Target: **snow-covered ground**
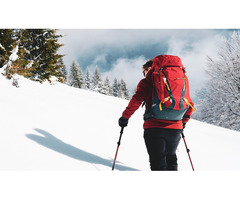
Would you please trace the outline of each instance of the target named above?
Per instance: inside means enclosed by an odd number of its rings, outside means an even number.
[[[52,85],[46,82],[42,84],[28,80],[18,76],[19,88],[13,87],[10,81],[0,74],[0,174],[4,177],[0,187],[7,193],[11,194],[11,190],[7,186],[18,184],[27,176],[27,184],[35,192],[39,191],[31,183],[36,177],[48,188],[54,178],[54,182],[58,187],[49,191],[62,190],[67,181],[74,181],[72,189],[87,194],[92,190],[86,188],[99,186],[91,196],[96,198],[97,193],[102,194],[104,187],[99,185],[107,183],[102,179],[106,179],[112,182],[113,191],[121,191],[121,185],[132,187],[133,184],[139,188],[129,189],[129,199],[135,197],[133,192],[142,191],[146,187],[153,186],[153,193],[157,194],[156,190],[162,191],[155,184],[162,186],[161,180],[165,180],[165,184],[181,185],[183,180],[190,176],[190,180],[202,180],[202,172],[210,179],[196,186],[205,188],[211,184],[211,178],[216,178],[220,181],[227,179],[234,189],[236,187],[231,181],[230,177],[239,177],[240,163],[240,132],[234,131],[211,125],[191,119],[185,130],[186,139],[196,173],[192,179],[191,166],[182,139],[177,152],[179,163],[179,170],[178,175],[174,172],[150,172],[147,153],[143,138],[142,119],[143,109],[139,108],[129,121],[129,125],[124,130],[115,168],[115,175],[111,170],[113,159],[116,151],[120,128],[118,124],[118,120],[129,101],[67,86],[59,83]],[[106,188],[105,198],[120,199],[122,194],[112,194],[110,190]],[[199,188],[199,199],[205,199]],[[146,198],[151,198],[151,194],[139,197]],[[31,199],[44,199],[40,195]],[[221,170],[221,176],[213,174]],[[219,189],[223,191],[223,186],[219,184]],[[116,171],[129,171],[123,174]],[[105,171],[99,174],[95,171]],[[116,183],[119,189],[113,187]],[[181,179],[175,179],[177,175]],[[69,176],[75,180],[69,180]],[[118,184],[118,180],[123,184]],[[65,197],[64,199],[74,199]],[[141,173],[137,171],[145,171]],[[89,199],[85,197],[81,199]]]

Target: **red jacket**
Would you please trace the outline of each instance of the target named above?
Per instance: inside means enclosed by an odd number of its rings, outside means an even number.
[[[137,86],[137,88],[136,92],[132,97],[128,105],[124,111],[122,115],[124,118],[129,119],[132,115],[139,107],[142,103],[144,100],[146,103],[146,109],[150,108],[152,104],[152,97],[153,91],[152,93],[153,87],[152,80],[151,78],[152,70],[150,70],[147,75],[146,78],[142,79]],[[183,118],[183,120],[175,121],[160,120],[156,119],[152,119],[145,121],[143,127],[144,129],[151,128],[161,128],[178,129],[182,129],[182,122],[187,122],[190,118],[192,114],[192,109],[190,106],[189,108],[186,112]],[[193,105],[194,105],[193,102],[189,102]]]

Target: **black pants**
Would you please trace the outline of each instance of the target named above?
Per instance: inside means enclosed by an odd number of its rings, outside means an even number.
[[[152,171],[168,170],[169,171],[177,171],[178,169],[176,150],[178,146],[179,142],[181,138],[181,134],[182,130],[178,129],[153,128],[149,128],[144,130],[144,138],[147,150],[149,155],[150,161],[150,166]]]

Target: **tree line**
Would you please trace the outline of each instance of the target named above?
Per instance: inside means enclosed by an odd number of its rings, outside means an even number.
[[[79,67],[75,61],[70,68],[70,74],[68,78],[67,70],[63,60],[64,55],[58,53],[59,48],[64,45],[58,42],[59,38],[64,37],[57,34],[57,29],[0,29],[0,68],[3,68],[2,74],[13,81],[13,85],[17,86],[18,84],[13,75],[18,74],[34,81],[42,82],[47,81],[51,82],[54,76],[59,82],[68,84],[74,87],[82,88],[98,92],[104,94],[118,97],[126,99],[130,99],[128,90],[124,80],[117,80],[116,77],[112,86],[107,76],[103,82],[97,67],[92,76],[87,68],[85,76],[84,76],[80,67]]]
[[[98,67],[96,66],[94,71],[92,75],[88,67],[84,75],[83,72],[81,68],[77,63],[75,60],[70,67],[70,72],[68,80],[68,84],[73,87],[85,89],[97,92],[103,94],[111,96],[119,97],[124,99],[128,99],[129,101],[130,97],[129,90],[128,91],[126,83],[123,79],[119,80],[115,77],[112,86],[107,75],[103,81],[101,73],[99,71]]]

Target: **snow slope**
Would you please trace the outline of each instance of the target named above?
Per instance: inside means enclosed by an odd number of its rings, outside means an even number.
[[[19,88],[13,87],[8,80],[1,76],[0,79],[0,89],[1,93],[0,102],[0,108],[1,112],[0,119],[1,124],[0,129],[0,159],[2,163],[0,169],[9,170],[38,170],[42,169],[49,170],[53,169],[64,170],[111,170],[112,163],[115,153],[119,136],[120,128],[117,122],[128,102],[125,100],[71,87],[58,83],[51,85],[47,83],[42,84],[19,77]],[[240,160],[235,158],[240,156],[240,133],[238,132],[214,126],[191,119],[186,128],[185,133],[187,144],[191,151],[190,153],[196,170],[240,170]],[[139,110],[133,115],[124,131],[121,144],[118,155],[116,170],[149,170],[148,156],[145,147],[143,138],[142,121],[143,108],[139,108]],[[179,170],[192,170],[187,155],[183,141],[181,141],[178,151],[179,165]]]
[[[4,187],[11,186],[15,183],[21,183],[20,179],[24,179],[25,173],[15,174],[16,171],[42,170],[51,172],[43,175],[45,184],[49,185],[46,176],[59,180],[59,176],[54,174],[56,170],[61,172],[66,170],[80,171],[91,171],[91,174],[87,173],[87,177],[101,177],[97,179],[93,183],[89,180],[82,182],[78,178],[76,182],[83,187],[102,183],[101,179],[104,179],[112,175],[107,174],[96,175],[93,171],[111,171],[112,163],[115,153],[120,132],[117,120],[129,102],[125,100],[71,87],[58,83],[51,85],[47,83],[40,84],[18,76],[19,88],[13,87],[10,81],[0,75],[0,168],[1,174],[5,175]],[[196,172],[203,171],[240,170],[240,133],[193,120],[189,121],[185,130],[186,139]],[[115,171],[149,171],[148,157],[143,138],[142,120],[143,109],[139,108],[129,121],[129,125],[125,128],[118,154]],[[177,153],[179,161],[179,171],[192,171],[183,141],[181,140]],[[145,174],[139,174],[135,177],[133,172],[127,176],[135,180],[134,184],[143,190],[141,182],[144,179],[151,182],[152,174],[147,174],[147,180]],[[116,174],[114,180],[121,180],[122,175]],[[32,175],[27,174],[29,184],[31,185]],[[68,176],[64,172],[60,174],[68,180]],[[43,178],[41,172],[37,179]],[[167,175],[161,173],[161,179]],[[170,180],[174,179],[169,172]],[[14,177],[18,182],[11,181]],[[33,186],[32,191],[38,190]],[[79,177],[85,177],[80,173]],[[90,188],[85,193],[89,193]]]

